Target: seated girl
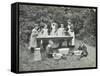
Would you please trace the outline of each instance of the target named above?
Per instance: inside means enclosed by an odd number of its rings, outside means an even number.
[[[46,48],[47,57],[48,56],[52,57],[52,54],[56,51],[57,51],[58,46],[59,48],[59,43],[58,43],[53,40],[49,40],[48,44]]]
[[[77,49],[82,51],[80,58],[85,57],[87,57],[88,54],[86,44],[85,46],[84,42],[81,42],[79,48]]]
[[[78,59],[85,57],[87,57],[88,54],[86,45],[82,42],[80,42],[80,44],[77,50],[73,51],[73,55],[75,55],[79,57]]]

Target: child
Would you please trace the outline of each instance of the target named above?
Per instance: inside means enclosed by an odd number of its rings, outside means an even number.
[[[48,25],[44,24],[44,28],[42,30],[42,36],[48,36],[48,31],[47,26]]]
[[[56,36],[57,34],[57,24],[56,23],[52,23],[51,26],[52,29],[50,33],[51,36]]]
[[[38,35],[38,30],[37,32],[38,27],[37,23],[36,25],[33,29],[30,37],[29,48],[33,54],[35,48],[37,47],[37,42],[36,38]]]
[[[48,57],[52,57],[53,52],[53,48],[52,47],[54,43],[52,40],[49,40],[48,44],[46,48],[46,53]]]
[[[74,46],[75,46],[75,35],[73,25],[69,19],[68,21],[68,31],[69,35],[73,37],[72,42],[71,40],[71,45]]]
[[[60,36],[65,36],[65,32],[64,25],[62,23],[61,26],[57,31],[57,35]]]
[[[85,57],[87,57],[88,54],[86,44],[85,46],[84,42],[81,42],[79,48],[77,49],[82,51],[80,58]]]
[[[56,42],[52,40],[49,40],[49,42],[46,48],[47,55],[51,56],[52,58],[52,54],[56,51],[57,51],[58,46],[59,48],[59,43]]]

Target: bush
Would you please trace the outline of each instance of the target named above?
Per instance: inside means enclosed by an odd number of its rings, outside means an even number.
[[[87,37],[89,33],[90,34],[89,37],[90,35],[94,37],[92,38],[96,38],[96,12],[94,10],[96,9],[84,8],[79,8],[69,7],[71,8],[67,7],[58,7],[54,6],[56,7],[46,6],[41,6],[25,5],[20,5],[20,14],[19,18],[20,26],[19,24],[20,28],[20,33],[19,31],[20,35],[19,33],[20,39],[20,41],[22,41],[26,43],[28,43],[31,32],[31,31],[34,27],[34,23],[35,24],[37,23],[41,29],[43,23],[45,23],[49,26],[47,27],[50,28],[51,22],[56,22],[58,24],[58,28],[62,22],[66,28],[67,26],[67,20],[70,19],[71,19],[74,26],[74,31],[76,36],[78,35],[77,39],[78,38],[84,40],[85,37],[86,39],[86,35]]]

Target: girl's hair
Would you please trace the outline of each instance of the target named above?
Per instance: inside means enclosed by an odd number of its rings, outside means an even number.
[[[71,23],[72,23],[72,20],[70,19],[66,20]]]
[[[34,27],[32,28],[38,27],[38,24],[34,24]]]
[[[44,23],[44,28],[46,26],[47,28],[47,24],[45,23]]]
[[[84,41],[80,41],[80,44],[84,44]]]

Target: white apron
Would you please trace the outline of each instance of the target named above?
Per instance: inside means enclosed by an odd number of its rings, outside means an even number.
[[[75,33],[73,32],[69,29],[68,31],[71,37],[72,35],[73,38],[71,42],[71,45],[74,46],[75,44]]]
[[[30,39],[29,47],[32,48],[30,47],[36,48],[37,46],[37,39],[36,38],[38,33],[37,30],[33,29],[31,34]]]

